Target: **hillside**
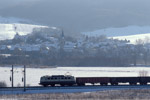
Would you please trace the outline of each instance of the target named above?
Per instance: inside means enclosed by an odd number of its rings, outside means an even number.
[[[146,37],[150,37],[150,26],[127,26],[129,27],[113,28],[108,28],[94,31],[88,32],[82,32],[82,34],[89,36],[96,36],[105,35],[110,38],[114,37],[112,38],[116,39],[125,40],[125,39],[130,40],[131,43],[136,43],[134,42],[138,39],[144,39]],[[19,23],[24,21],[28,22],[26,20],[15,18],[10,18],[8,19],[0,17],[0,23],[1,21],[0,28],[0,40],[11,39],[13,39],[16,33],[16,32],[20,35],[26,35],[30,33],[32,33],[33,29],[37,28],[41,29],[39,28],[51,28],[52,30],[58,29],[55,27],[51,27],[39,25],[29,24],[21,23]],[[52,32],[50,33],[54,32],[53,30]]]
[[[110,38],[112,38],[112,37],[116,39],[124,40],[126,39],[131,41],[131,43],[136,43],[134,42],[138,39],[144,39],[146,37],[150,37],[150,26],[127,26],[129,27],[114,28],[108,28],[94,31],[90,32],[82,32],[82,34],[89,36],[96,36],[105,35]]]
[[[119,36],[113,37],[114,39],[125,40],[125,39],[130,40],[130,43],[135,44],[137,42],[135,41],[141,39],[142,40],[146,40],[148,42],[150,42],[149,39],[150,41],[150,33],[146,33],[144,34],[139,34],[133,35],[123,36]],[[148,39],[149,40],[147,40],[147,39]]]
[[[30,33],[32,33],[33,29],[36,28],[49,28],[46,26],[37,25],[27,24],[23,24],[15,23],[9,24],[10,23],[6,24],[0,24],[0,40],[11,39],[13,39],[16,33],[16,32],[20,35],[26,35]]]
[[[132,65],[143,64],[147,65],[150,58],[147,54],[149,53],[150,44],[138,45],[134,45],[125,40],[125,37],[130,37],[133,41],[133,35],[139,37],[144,37],[150,34],[144,34],[149,32],[149,27],[132,26],[121,28],[113,28],[105,29],[93,32],[85,32],[79,37],[71,37],[66,35],[66,31],[55,27],[51,27],[39,25],[11,23],[4,24],[0,24],[0,35],[1,39],[0,44],[0,60],[1,58],[0,64],[26,64],[45,65],[58,66],[56,65],[65,66],[128,66]],[[114,38],[117,38],[121,39],[121,36],[123,40],[118,40]],[[142,33],[145,35],[140,35]]]

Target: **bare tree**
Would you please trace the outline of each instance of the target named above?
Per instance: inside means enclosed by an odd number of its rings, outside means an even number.
[[[145,45],[146,43],[150,43],[150,37],[145,37],[144,41]]]
[[[142,70],[143,71],[139,71],[139,76],[142,77],[148,76],[148,71]]]
[[[137,45],[143,45],[144,44],[144,40],[140,39],[137,39],[135,43]]]

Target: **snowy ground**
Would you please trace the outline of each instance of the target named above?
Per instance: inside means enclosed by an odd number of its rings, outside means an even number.
[[[113,37],[114,39],[125,40],[125,39],[130,40],[130,43],[135,44],[137,42],[135,41],[139,39],[146,40],[144,39],[149,38],[150,40],[150,33],[146,33],[148,34],[141,34],[133,35],[125,36],[121,36]],[[148,42],[149,42],[149,41],[148,40]]]
[[[26,69],[27,75],[27,85],[34,86],[34,85],[38,85],[39,81],[40,81],[40,77],[44,75],[62,75],[69,72],[72,75],[76,77],[98,77],[100,76],[105,77],[109,76],[107,77],[124,76],[139,76],[139,71],[148,71],[150,74],[150,68],[148,67],[60,67],[56,68],[28,68]],[[5,81],[9,87],[10,86],[11,86],[10,78],[11,74],[10,69],[11,71],[11,67],[0,67],[0,73],[1,73],[0,77],[0,81]],[[22,68],[18,67],[17,66],[14,70],[14,83],[16,87],[19,83],[22,87],[23,85],[22,79],[23,75],[22,70],[23,72],[23,66]]]
[[[19,34],[20,35],[24,35],[28,34],[32,32],[34,28],[47,28],[47,26],[35,25],[29,24],[25,24],[14,23],[10,24],[0,24],[0,40],[10,39],[14,38],[14,37],[17,31]]]
[[[102,29],[90,32],[83,32],[81,33],[89,36],[94,36],[105,35],[109,37],[125,36],[133,35],[142,34],[150,33],[150,26],[129,26],[125,27],[121,27],[115,28],[110,28]]]
[[[90,32],[83,32],[81,33],[89,36],[93,36],[106,35],[107,37],[121,40],[126,40],[124,39],[130,40],[130,42],[134,44],[137,39],[145,39],[145,37],[149,37],[150,39],[150,26],[129,26],[125,27],[115,28],[110,28],[102,29]]]

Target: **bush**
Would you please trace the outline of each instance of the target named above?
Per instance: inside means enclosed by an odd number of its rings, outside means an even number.
[[[7,84],[4,82],[0,82],[0,87],[7,87]]]
[[[144,77],[148,76],[149,72],[148,74],[148,71],[142,70],[143,71],[139,71],[139,75],[140,77]]]
[[[21,84],[19,83],[18,82],[17,87],[21,87]]]

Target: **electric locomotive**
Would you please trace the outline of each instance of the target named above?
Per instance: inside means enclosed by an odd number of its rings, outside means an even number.
[[[40,83],[39,84],[44,86],[45,87],[49,85],[53,86],[57,85],[66,86],[64,85],[71,86],[73,85],[76,84],[76,81],[74,76],[68,75],[53,75],[51,76],[42,76],[40,79]]]

